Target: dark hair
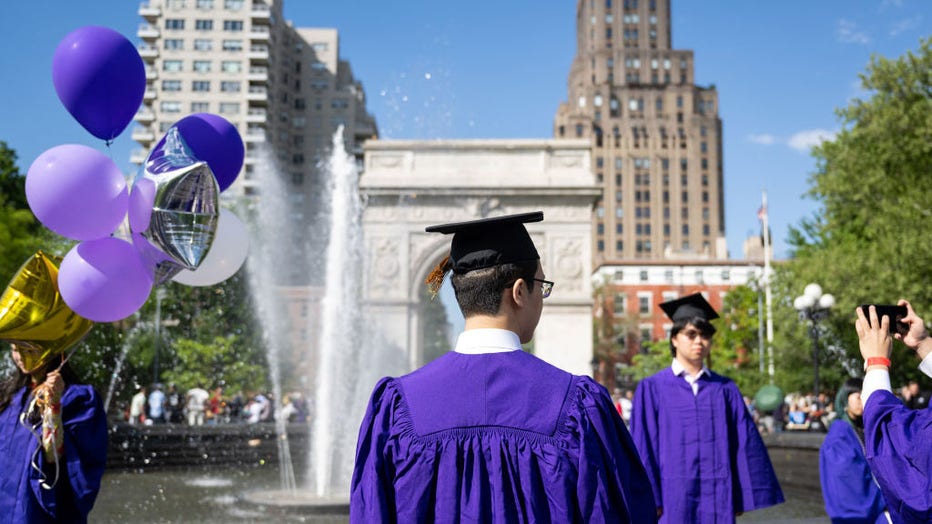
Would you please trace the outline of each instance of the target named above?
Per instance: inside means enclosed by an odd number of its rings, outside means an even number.
[[[0,413],[4,412],[11,403],[14,395],[22,388],[28,385],[31,379],[30,375],[22,372],[17,366],[14,372],[10,377],[0,382]],[[67,387],[69,385],[81,383],[81,382],[69,363],[66,362],[59,371]],[[24,404],[20,409],[26,408]]]
[[[711,337],[716,331],[715,327],[704,318],[700,317],[687,317],[674,321],[673,325],[670,332],[670,345],[671,355],[674,359],[676,356],[676,349],[673,344],[673,338],[688,325],[692,325],[699,331],[701,335]]]
[[[461,274],[453,273],[451,281],[460,309],[465,317],[480,315],[497,315],[501,306],[502,292],[520,278],[525,280],[530,291],[534,291],[534,279],[538,266],[537,259],[530,261],[504,264],[472,271]]]

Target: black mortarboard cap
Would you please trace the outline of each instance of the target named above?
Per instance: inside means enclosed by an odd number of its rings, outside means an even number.
[[[453,234],[450,255],[453,271],[458,274],[508,263],[516,263],[536,260],[540,258],[531,238],[523,224],[543,221],[543,211],[528,213],[516,214],[457,223],[429,226],[424,231],[446,234]]]
[[[709,321],[719,317],[717,313],[700,292],[683,297],[662,303],[659,306],[671,320],[676,321],[684,319],[692,319],[697,317]]]

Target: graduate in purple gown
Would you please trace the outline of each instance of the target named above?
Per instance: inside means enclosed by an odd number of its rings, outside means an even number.
[[[543,213],[537,212],[427,228],[427,232],[454,233],[450,254],[427,279],[435,293],[449,269],[457,301],[467,320],[454,350],[406,376],[382,379],[376,386],[360,430],[351,489],[350,521],[354,523],[393,522],[468,522],[639,523],[656,521],[649,484],[629,435],[606,390],[588,377],[570,375],[521,350],[521,344],[531,341],[545,300],[554,284],[546,280],[536,249],[523,223],[543,220]]]
[[[710,371],[703,363],[709,354],[715,328],[708,322],[718,316],[700,293],[660,304],[661,308],[673,321],[671,332],[672,366],[641,381],[636,391],[631,420],[631,433],[651,482],[660,521],[673,524],[734,522],[737,514],[782,503],[783,495],[775,475],[766,449],[736,385],[730,379]]]
[[[864,412],[866,455],[869,466],[880,486],[894,522],[932,522],[932,412],[930,408],[915,410],[908,408],[892,394],[889,373],[892,338],[900,340],[920,358],[920,370],[932,378],[932,342],[924,323],[906,300],[900,300],[898,304],[907,308],[907,316],[898,321],[885,315],[879,319],[875,308],[871,305],[866,316],[860,307],[856,311],[856,327],[861,355],[865,360],[865,375],[862,393]],[[897,332],[891,335],[889,328],[893,322],[899,322]]]
[[[819,465],[821,486],[826,512],[835,524],[887,524],[886,505],[880,490],[869,469],[864,450],[863,406],[861,401],[862,379],[852,378],[846,381],[835,397],[835,407],[839,417],[832,424],[820,448],[820,460]]]
[[[100,397],[91,386],[80,384],[67,363],[60,365],[60,354],[55,353],[43,360],[29,347],[13,345],[12,357],[17,367],[12,376],[0,384],[0,510],[3,523],[84,523],[95,501],[106,462],[107,438],[107,422]]]

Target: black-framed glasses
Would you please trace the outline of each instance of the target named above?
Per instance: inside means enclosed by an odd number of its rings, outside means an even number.
[[[542,279],[532,278],[531,280],[541,283],[541,290],[544,298],[548,298],[553,290],[554,282]],[[514,283],[514,281],[506,285],[504,289],[510,288]]]
[[[531,280],[541,283],[541,290],[544,298],[548,298],[552,291],[555,282],[536,278],[534,278]]]

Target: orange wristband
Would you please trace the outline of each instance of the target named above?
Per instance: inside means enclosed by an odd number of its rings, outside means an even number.
[[[868,367],[877,365],[878,366],[883,366],[888,368],[892,365],[890,359],[883,357],[871,357],[866,360],[865,366],[865,370]]]

